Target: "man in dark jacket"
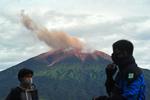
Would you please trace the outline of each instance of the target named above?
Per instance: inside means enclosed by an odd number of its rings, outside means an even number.
[[[17,87],[11,90],[6,99],[7,100],[39,100],[38,97],[38,93],[36,88],[35,87],[35,86],[32,81],[33,73],[33,71],[29,69],[24,68],[20,70],[18,74],[18,79],[20,82],[20,86]]]
[[[109,64],[106,69],[106,75],[107,77],[105,85],[106,86],[106,90],[108,94],[108,96],[101,96],[93,98],[93,100],[145,100],[145,86],[144,77],[142,71],[137,65],[134,59],[133,54],[133,49],[134,49],[133,45],[130,41],[126,40],[119,40],[113,44],[113,52],[111,57],[112,57],[113,64]]]

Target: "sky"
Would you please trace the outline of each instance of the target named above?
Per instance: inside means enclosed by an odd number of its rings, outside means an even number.
[[[4,70],[28,59],[51,50],[43,41],[39,40],[36,34],[25,28],[22,24],[20,20],[20,14],[22,10],[33,19],[36,23],[41,25],[45,27],[50,30],[60,30],[65,32],[72,36],[77,37],[85,41],[86,44],[89,48],[99,50],[111,55],[112,51],[112,44],[116,41],[122,39],[127,39],[134,43],[134,56],[138,65],[143,68],[150,69],[150,64],[149,60],[150,54],[150,15],[149,11],[150,7],[150,0],[112,0],[96,0],[1,0],[0,7],[0,71]]]

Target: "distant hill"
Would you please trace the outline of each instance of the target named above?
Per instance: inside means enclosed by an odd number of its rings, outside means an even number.
[[[20,69],[24,67],[34,70],[34,83],[36,84],[39,91],[40,100],[90,100],[94,96],[107,94],[106,93],[104,86],[105,78],[105,68],[107,64],[111,63],[110,56],[100,51],[95,51],[92,53],[84,53],[79,50],[64,50],[60,49],[62,50],[57,50],[52,52],[48,52],[32,58],[19,64],[8,69],[4,71],[0,72],[0,100],[4,100],[5,97],[8,93],[12,87],[14,87],[19,84],[17,78],[17,74],[19,70]],[[147,90],[150,89],[150,83],[149,79],[150,75],[150,71],[148,70],[144,70],[146,80],[147,84]],[[148,97],[149,99],[150,95],[147,91],[147,99]]]

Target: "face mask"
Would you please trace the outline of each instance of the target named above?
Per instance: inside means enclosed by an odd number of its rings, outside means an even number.
[[[33,83],[32,78],[30,79],[25,79],[23,80],[23,84],[30,85],[34,84]]]

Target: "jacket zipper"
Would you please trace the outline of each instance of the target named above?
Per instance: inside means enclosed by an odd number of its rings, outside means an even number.
[[[25,91],[26,99],[27,100],[28,100],[28,95],[27,91]]]

